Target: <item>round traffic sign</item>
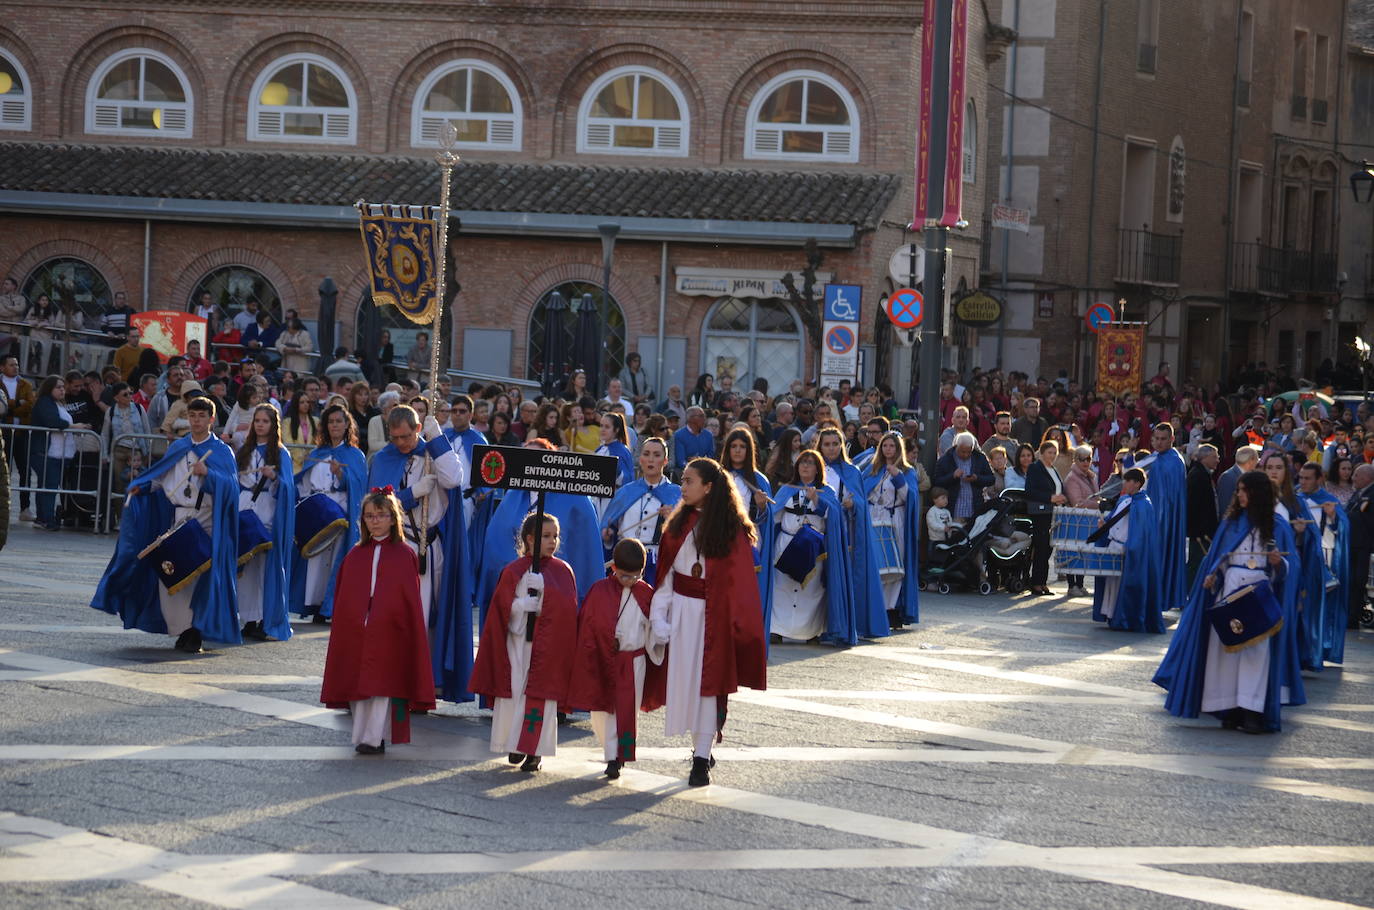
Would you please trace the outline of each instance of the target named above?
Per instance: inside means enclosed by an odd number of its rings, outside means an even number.
[[[1090,331],[1094,333],[1099,333],[1113,321],[1114,315],[1112,308],[1109,304],[1100,302],[1090,305],[1085,315],[1085,321]]]
[[[902,285],[910,281],[913,271],[917,282],[923,279],[925,268],[925,251],[921,244],[902,244],[891,254],[888,265],[890,275],[895,284]],[[914,271],[912,266],[912,260],[913,250],[915,258]]]
[[[826,335],[825,342],[828,349],[833,355],[843,355],[849,353],[853,348],[856,341],[854,331],[844,326],[835,326],[829,330]]]
[[[884,305],[886,314],[893,325],[900,329],[913,329],[920,325],[923,315],[923,297],[920,292],[909,288],[903,288],[891,293]]]

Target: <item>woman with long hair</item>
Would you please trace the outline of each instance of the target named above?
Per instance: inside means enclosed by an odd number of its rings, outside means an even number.
[[[90,429],[86,423],[74,423],[66,407],[66,383],[61,376],[54,374],[45,378],[37,389],[35,403],[28,422],[33,426],[48,428],[50,432],[31,431],[29,440],[30,450],[29,463],[36,473],[39,488],[61,488],[66,464],[76,453],[76,437],[65,430]],[[36,492],[37,511],[36,528],[57,532],[61,526],[56,507],[57,492]]]
[[[302,616],[312,616],[315,622],[322,623],[332,616],[335,596],[336,576],[346,554],[356,542],[363,498],[367,491],[367,461],[357,443],[357,430],[348,409],[337,404],[326,408],[320,419],[317,447],[306,458],[304,467],[295,477],[300,500],[319,494],[330,500],[342,511],[345,524],[330,544],[308,558],[297,553],[292,576],[291,608]]]
[[[521,441],[511,430],[511,420],[509,414],[503,411],[496,411],[491,415],[489,423],[488,439],[491,445],[514,446],[519,446]]]
[[[271,638],[281,641],[291,638],[289,615],[290,574],[294,566],[294,524],[296,493],[291,454],[281,442],[281,423],[278,411],[272,405],[258,405],[253,411],[250,431],[236,454],[239,486],[240,575],[237,587],[239,613],[243,638],[263,642]],[[249,528],[266,531],[267,537],[249,550]]]
[[[708,410],[714,406],[714,395],[713,376],[708,373],[703,373],[698,376],[696,383],[687,396],[686,403],[687,407],[696,406]]]
[[[919,604],[916,580],[919,576],[919,535],[921,515],[921,501],[918,476],[907,461],[900,432],[890,431],[881,436],[868,471],[863,476],[864,491],[874,532],[875,553],[889,625],[894,629],[919,621]]]
[[[564,448],[563,436],[560,427],[561,420],[559,406],[552,402],[546,400],[539,408],[531,426],[527,430],[526,442],[541,439],[547,441],[556,449]]]
[[[1036,459],[1036,449],[1028,443],[1022,443],[1017,448],[1014,459],[1006,471],[1004,489],[1011,490],[1025,490],[1027,472]]]
[[[843,646],[857,643],[852,585],[849,581],[850,568],[844,556],[847,549],[846,524],[840,502],[824,481],[824,463],[819,452],[809,448],[798,455],[789,480],[778,487],[770,513],[774,542],[766,571],[772,572],[772,598],[765,611],[771,641],[820,641]]]
[[[1046,431],[1040,442],[1051,441],[1056,442],[1057,452],[1053,467],[1062,482],[1067,476],[1073,465],[1072,446],[1064,427],[1060,425],[1052,425]]]
[[[758,460],[754,447],[754,433],[745,425],[737,424],[725,437],[721,450],[722,465],[731,480],[751,522],[756,526],[759,539],[753,551],[761,600],[766,604],[771,596],[771,573],[765,565],[764,554],[771,553],[772,527],[769,521],[772,487],[765,475],[756,468]]]
[[[360,380],[351,385],[346,396],[350,416],[355,426],[366,428],[372,417],[381,412],[371,404],[371,388],[366,381]],[[366,455],[367,452],[367,442],[365,433],[360,435],[359,446]]]
[[[720,464],[709,458],[693,458],[683,470],[681,499],[667,521],[661,541],[658,586],[651,603],[651,629],[656,641],[671,645],[662,665],[650,670],[656,682],[645,681],[645,709],[665,705],[665,733],[670,736],[691,733],[694,742],[693,763],[688,782],[692,787],[710,784],[711,748],[726,722],[728,697],[741,685],[758,690],[766,689],[766,655],[763,619],[751,551],[756,532],[733,485]]]
[[[161,362],[156,351],[150,348],[144,348],[140,351],[138,362],[124,379],[133,388],[139,387],[143,377],[150,374],[157,376],[161,374],[162,370]]]
[[[803,448],[801,431],[794,427],[790,427],[782,431],[775,443],[764,470],[765,475],[774,490],[788,482],[793,477],[793,465]]]
[[[1353,461],[1348,458],[1337,458],[1332,464],[1325,487],[1338,501],[1342,510],[1346,507],[1355,492],[1352,481],[1355,465]]]
[[[314,399],[304,391],[298,391],[290,401],[282,428],[282,442],[288,446],[293,465],[293,473],[303,469],[308,449],[314,445],[319,433],[319,423],[313,414]]]
[[[1278,512],[1273,483],[1265,474],[1253,470],[1240,476],[1234,497],[1200,570],[1201,584],[1196,584],[1153,682],[1169,691],[1164,706],[1175,716],[1193,718],[1206,711],[1218,717],[1223,727],[1256,734],[1280,730],[1280,704],[1304,705],[1305,693],[1299,667],[1298,635],[1299,562],[1292,527]],[[1259,611],[1241,616],[1213,608],[1254,585],[1268,589],[1278,604],[1280,624],[1266,628],[1275,618]],[[1244,635],[1249,624],[1251,639],[1225,644],[1219,635],[1217,621],[1231,635]]]
[[[618,488],[634,478],[634,460],[629,448],[629,441],[624,416],[614,411],[601,416],[599,423],[599,434],[600,444],[593,454],[617,458],[618,465],[616,484]]]
[[[565,401],[576,402],[588,394],[587,387],[587,375],[583,369],[574,369],[569,375],[565,385],[559,396]]]

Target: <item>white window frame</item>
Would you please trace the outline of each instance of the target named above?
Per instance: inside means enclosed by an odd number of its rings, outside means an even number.
[[[809,161],[823,161],[847,163],[858,163],[861,132],[858,108],[850,92],[836,80],[821,72],[810,70],[792,70],[775,77],[765,84],[754,96],[748,109],[744,155],[745,159]],[[757,123],[759,112],[765,101],[777,90],[786,84],[801,79],[818,81],[837,93],[846,107],[850,120],[847,126]],[[815,154],[782,151],[781,133],[788,130],[825,133],[825,153]],[[848,142],[844,147],[838,138],[834,140],[835,150],[831,152],[832,136],[847,135]],[[802,109],[805,117],[806,103],[804,99]]]
[[[15,70],[22,81],[24,89],[22,93],[15,96],[5,95],[0,97],[0,130],[29,131],[32,127],[33,90],[29,75],[16,56],[0,47],[0,54]]]
[[[472,59],[460,59],[443,64],[433,70],[420,85],[413,101],[411,123],[411,144],[415,147],[437,148],[439,132],[448,119],[484,120],[488,125],[486,142],[457,142],[456,148],[520,151],[522,147],[523,106],[515,85],[503,71],[483,61]],[[465,113],[443,117],[439,112],[425,111],[424,104],[429,94],[440,79],[460,69],[477,70],[495,79],[511,98],[512,114]],[[509,137],[503,141],[493,141],[492,136],[498,133]],[[468,83],[469,103],[471,95],[471,79]]]
[[[309,53],[296,53],[277,58],[263,68],[254,82],[249,94],[248,137],[249,141],[347,145],[356,144],[358,105],[356,93],[349,78],[338,64],[320,55]],[[342,84],[348,99],[348,108],[321,107],[304,105],[290,106],[267,106],[260,103],[261,93],[272,77],[285,68],[296,63],[304,63],[325,68]],[[318,136],[290,135],[263,129],[273,112],[285,114],[317,114],[323,117],[323,134]]]
[[[110,134],[186,138],[192,136],[194,116],[194,98],[190,81],[180,66],[168,56],[152,49],[139,47],[119,52],[107,58],[88,81],[85,106],[85,132],[93,134]],[[178,80],[186,100],[185,102],[156,102],[101,99],[97,97],[100,86],[112,68],[133,58],[151,58],[167,67]],[[125,108],[145,109],[151,107],[162,108],[163,128],[124,127],[119,125],[120,113]],[[144,79],[140,70],[140,93]]]
[[[686,157],[690,146],[690,109],[685,95],[673,80],[659,70],[641,66],[623,66],[605,73],[592,84],[582,97],[577,116],[577,151],[581,154],[605,154],[662,157]],[[592,117],[589,112],[598,94],[610,83],[625,76],[647,77],[661,83],[673,97],[679,108],[680,120],[658,120]],[[655,131],[654,147],[649,149],[615,147],[612,142],[615,126],[653,127]],[[638,106],[632,100],[632,107]]]
[[[963,183],[976,184],[978,155],[979,125],[977,119],[977,114],[974,103],[970,99],[965,106],[962,143],[961,175]]]
[[[797,344],[797,363],[801,372],[805,372],[808,347],[804,324],[792,302],[776,298],[752,298],[728,295],[717,298],[708,309],[702,324],[699,349],[699,372],[715,372],[713,365],[708,365],[709,339],[713,337],[748,339],[749,355],[741,373],[735,377],[736,385],[741,388],[753,382],[759,375],[756,369],[758,344],[761,339],[767,341],[786,341],[795,340]],[[749,305],[749,330],[717,330],[711,328],[711,322],[716,312],[730,302],[735,299],[753,302]],[[758,328],[758,306],[766,299],[778,303],[786,310],[792,319],[795,331],[791,333],[773,332],[761,332]]]

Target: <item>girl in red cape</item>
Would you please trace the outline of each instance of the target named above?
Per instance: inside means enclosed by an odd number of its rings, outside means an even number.
[[[603,747],[607,780],[618,780],[623,763],[634,761],[637,741],[637,713],[642,705],[647,663],[661,663],[664,649],[653,638],[648,618],[653,588],[642,579],[646,562],[646,549],[640,540],[626,536],[613,549],[613,575],[595,583],[588,592],[578,617],[578,636],[570,703],[591,710],[591,724]]]
[[[577,633],[577,585],[571,566],[554,556],[559,544],[559,524],[554,516],[542,515],[542,528],[536,529],[538,514],[527,514],[520,529],[520,557],[503,568],[483,625],[469,691],[493,699],[491,750],[507,753],[511,764],[520,764],[522,772],[538,771],[541,756],[556,754],[558,703],[568,701]],[[537,538],[540,542],[538,570],[533,571],[531,555]]]
[[[410,742],[409,712],[435,708],[434,689],[428,641],[420,598],[418,562],[414,553],[402,539],[400,503],[389,488],[372,490],[362,501],[360,541],[346,556],[339,570],[330,638],[324,672],[321,700],[330,708],[351,708],[355,749],[360,754],[384,754],[386,738],[397,744]]]
[[[665,733],[670,736],[690,732],[694,740],[693,764],[688,782],[692,787],[710,784],[711,749],[725,723],[727,697],[741,685],[758,690],[766,689],[766,656],[761,604],[751,549],[756,533],[732,481],[716,461],[702,457],[691,460],[683,472],[681,501],[670,516],[661,539],[657,586],[651,605],[651,628],[655,639],[669,644],[662,666],[649,668],[644,697],[645,710],[665,704]]]

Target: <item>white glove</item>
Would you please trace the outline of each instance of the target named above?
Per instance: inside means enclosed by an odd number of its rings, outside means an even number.
[[[434,489],[436,482],[435,476],[431,474],[426,474],[415,481],[410,487],[411,493],[417,500],[427,495]]]
[[[672,630],[671,624],[663,620],[655,620],[652,624],[654,637],[661,643],[667,643],[670,641]]]
[[[517,596],[513,602],[513,608],[520,611],[530,613],[540,613],[544,588],[544,581],[541,575],[527,571],[516,585]]]
[[[439,437],[442,433],[436,419],[432,416],[427,416],[424,421],[423,426],[423,435],[426,441],[430,441]]]

